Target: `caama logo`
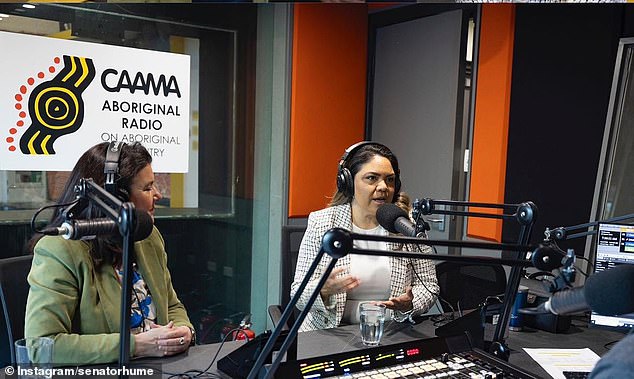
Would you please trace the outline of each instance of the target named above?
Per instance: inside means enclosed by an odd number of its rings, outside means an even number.
[[[19,139],[19,150],[26,155],[43,155],[56,154],[53,145],[57,138],[77,131],[83,123],[84,107],[81,95],[94,79],[95,69],[92,59],[81,57],[63,55],[63,62],[64,66],[55,77],[39,84],[29,92],[31,86],[35,85],[35,79],[30,76],[27,80],[27,85],[20,86],[19,93],[15,95],[16,102],[15,107],[18,111],[17,127],[24,127],[27,116],[23,104],[24,98],[28,93],[28,112],[31,123]],[[16,128],[12,128],[8,131],[12,136],[8,137],[9,151],[16,151],[14,135],[18,133]],[[37,74],[38,79],[44,79],[45,75],[42,71]],[[52,75],[57,69],[51,65],[48,70]],[[57,57],[53,60],[57,65],[62,61]]]
[[[9,135],[5,140],[11,153],[36,156],[55,155],[54,143],[58,138],[78,132],[85,120],[98,119],[103,115],[108,116],[116,114],[115,119],[121,115],[118,124],[125,130],[140,129],[157,131],[162,129],[163,120],[139,117],[154,115],[173,117],[181,117],[178,104],[148,101],[148,95],[151,99],[172,97],[181,98],[181,92],[175,75],[157,74],[139,71],[131,74],[126,70],[107,68],[98,74],[92,58],[64,55],[61,59],[57,56],[53,60],[54,64],[48,67],[48,73],[40,72],[35,76],[28,77],[15,94],[16,124],[8,129]],[[94,98],[85,97],[87,87],[100,85],[106,95],[100,104],[95,104]],[[91,128],[85,128],[80,134],[87,132]],[[123,93],[123,98],[117,98],[118,93]],[[101,76],[100,81],[94,79],[97,75]],[[150,136],[142,134],[143,139]],[[130,96],[137,97],[130,101]]]

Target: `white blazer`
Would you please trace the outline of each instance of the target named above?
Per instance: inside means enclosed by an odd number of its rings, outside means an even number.
[[[413,312],[424,313],[435,303],[439,288],[434,264],[428,260],[390,257],[391,269],[391,296],[396,297],[405,293],[405,287],[411,285],[414,296],[413,303]],[[321,247],[321,240],[326,231],[337,226],[352,231],[351,204],[344,204],[327,208],[309,214],[307,229],[302,239],[294,279],[291,288],[291,298],[295,294],[300,284]],[[299,330],[305,331],[338,327],[344,313],[346,298],[346,293],[338,293],[331,298],[329,304],[336,304],[327,308],[320,295],[316,300]],[[325,255],[300,298],[297,305],[300,310],[304,309],[312,292],[331,259],[329,255]],[[388,249],[395,251],[418,251],[419,246],[423,254],[431,254],[431,248],[427,246],[420,246],[406,244],[388,243]],[[344,274],[349,275],[350,257],[346,255],[338,261],[335,267],[345,267]]]

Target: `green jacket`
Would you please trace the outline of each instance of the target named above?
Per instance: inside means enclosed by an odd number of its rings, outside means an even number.
[[[45,236],[35,245],[33,262],[28,278],[30,286],[26,310],[25,337],[48,336],[54,339],[53,360],[56,365],[71,365],[105,363],[117,361],[119,354],[119,340],[121,287],[113,267],[106,264],[102,266],[99,272],[95,272],[89,252],[89,244],[83,241],[73,241],[58,237]],[[134,244],[138,269],[149,288],[157,313],[157,324],[164,325],[171,320],[177,326],[192,326],[183,305],[178,298],[172,286],[163,239],[155,226],[150,237]],[[130,337],[130,354],[134,351],[134,337]]]

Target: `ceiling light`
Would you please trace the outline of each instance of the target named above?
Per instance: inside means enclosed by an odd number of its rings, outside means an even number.
[[[22,7],[30,9],[34,9],[35,7],[35,5],[31,4],[23,4]]]

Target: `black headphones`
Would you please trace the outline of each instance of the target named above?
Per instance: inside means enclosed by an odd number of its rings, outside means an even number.
[[[104,167],[105,180],[104,185],[105,189],[111,194],[123,201],[128,201],[129,195],[125,189],[118,187],[117,182],[119,179],[119,162],[121,151],[125,143],[123,142],[111,141],[107,149]]]
[[[352,145],[346,149],[339,162],[337,177],[337,190],[342,193],[348,198],[352,198],[354,195],[354,179],[348,167],[348,159],[354,155],[362,146],[373,145],[391,151],[385,145],[370,141],[362,141]],[[393,167],[395,171],[395,189],[393,199],[393,203],[397,198],[401,188],[400,173],[400,169],[397,167]]]

